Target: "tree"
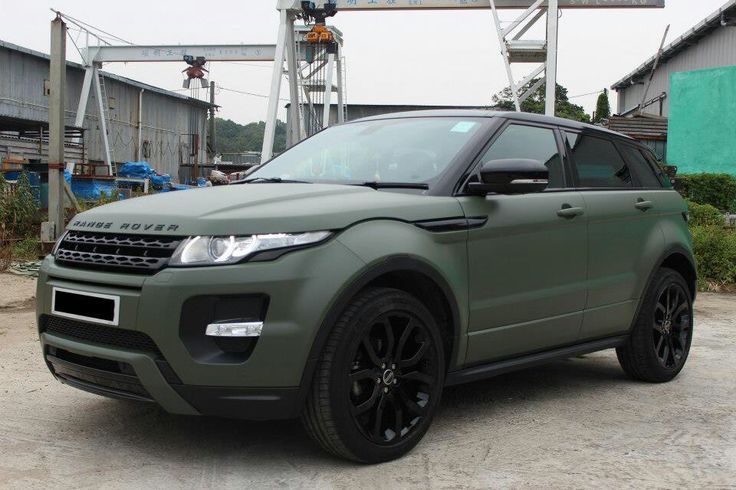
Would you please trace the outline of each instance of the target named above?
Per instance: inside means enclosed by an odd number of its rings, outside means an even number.
[[[603,92],[599,96],[597,100],[596,110],[594,114],[593,123],[600,123],[604,120],[610,118],[611,114],[610,104],[608,94],[608,90],[604,88]]]
[[[261,152],[265,130],[265,121],[255,122],[244,125],[239,124],[231,120],[216,118],[217,145],[219,153],[239,153],[249,151],[256,151]],[[278,120],[276,130],[276,135],[274,147],[274,151],[278,153],[284,151],[286,146],[286,124]]]
[[[591,119],[582,106],[573,104],[569,101],[568,90],[559,84],[556,84],[556,91],[555,115],[564,118],[589,123]],[[542,84],[532,95],[522,102],[521,107],[523,112],[543,114],[545,109],[545,84]],[[507,87],[492,97],[496,107],[502,110],[514,111],[515,109],[511,88]],[[521,91],[522,93],[540,80],[535,78],[527,84]]]

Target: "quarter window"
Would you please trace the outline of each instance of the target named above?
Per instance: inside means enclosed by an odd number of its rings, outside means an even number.
[[[564,187],[564,180],[562,168],[562,162],[553,129],[518,125],[512,124],[505,129],[481,159],[481,165],[493,160],[516,158],[521,159],[533,159],[545,164],[549,170],[549,184],[548,189],[558,189]]]
[[[612,142],[605,139],[583,134],[567,133],[567,142],[577,176],[578,186],[584,188],[624,188],[633,187],[632,175],[628,166]]]
[[[649,163],[640,150],[626,145],[620,145],[622,151],[631,165],[642,188],[661,188],[662,185],[658,177]]]

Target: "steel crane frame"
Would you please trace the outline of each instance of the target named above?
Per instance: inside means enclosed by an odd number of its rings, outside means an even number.
[[[338,11],[362,11],[470,9],[491,9],[502,49],[508,77],[516,108],[520,110],[521,102],[546,81],[546,99],[545,114],[554,115],[557,74],[557,47],[559,16],[559,9],[661,8],[665,8],[665,0],[335,0]],[[280,23],[262,154],[262,162],[272,158],[275,135],[284,59],[287,55],[287,47],[295,46],[294,23],[302,8],[300,0],[277,0],[277,9],[280,13]],[[524,41],[520,38],[546,13],[547,15],[547,39],[543,41]],[[518,62],[540,62],[542,63],[517,85],[511,67],[514,59]],[[292,105],[297,104],[298,80],[296,63],[289,62],[285,71],[289,78]],[[502,27],[497,11],[505,9],[524,10],[522,14],[507,27]],[[290,125],[293,131],[299,131],[298,111],[292,109]],[[522,95],[519,91],[543,72],[546,76]],[[329,97],[325,97],[325,113],[329,112]],[[342,81],[342,74],[338,73],[338,82]],[[513,32],[517,33],[512,39],[508,38]],[[532,54],[525,58],[524,51]],[[329,121],[325,117],[325,126]]]
[[[86,46],[80,50],[85,68],[85,75],[76,114],[75,125],[80,128],[84,123],[90,92],[94,88],[98,105],[97,109],[100,117],[100,132],[102,136],[105,161],[109,174],[113,175],[112,164],[112,156],[108,134],[108,123],[105,113],[103,90],[100,80],[100,70],[103,63],[120,62],[176,62],[183,63],[185,54],[195,57],[203,56],[209,61],[239,61],[262,62],[275,61],[276,45],[112,45],[104,45],[90,46],[88,38]]]

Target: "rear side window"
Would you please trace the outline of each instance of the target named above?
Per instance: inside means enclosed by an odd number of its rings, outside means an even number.
[[[487,151],[481,160],[481,165],[493,160],[516,158],[537,160],[546,165],[549,170],[549,184],[548,189],[558,189],[564,187],[564,179],[561,158],[553,129],[512,124],[508,126]]]
[[[649,162],[644,155],[639,149],[626,145],[620,145],[621,149],[636,175],[638,181],[643,188],[661,188],[662,186],[660,180]]]
[[[566,139],[573,162],[573,168],[577,175],[578,187],[589,188],[628,188],[633,187],[632,174],[627,164],[612,142],[605,139],[584,134],[566,133]]]
[[[644,150],[642,153],[649,163],[654,170],[660,181],[662,185],[662,187],[670,189],[673,187],[672,181],[671,181],[669,176],[664,170],[660,163],[651,151]]]

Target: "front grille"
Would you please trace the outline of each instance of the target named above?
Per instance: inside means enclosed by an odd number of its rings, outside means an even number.
[[[161,356],[161,352],[155,343],[149,336],[142,332],[105,326],[52,316],[41,316],[40,331],[61,335],[75,339],[96,344],[152,353]]]
[[[94,232],[70,231],[63,239],[56,253],[56,261],[64,265],[75,267],[105,270],[111,270],[147,274],[152,274],[164,268],[183,239],[176,237],[169,237],[111,234]]]

